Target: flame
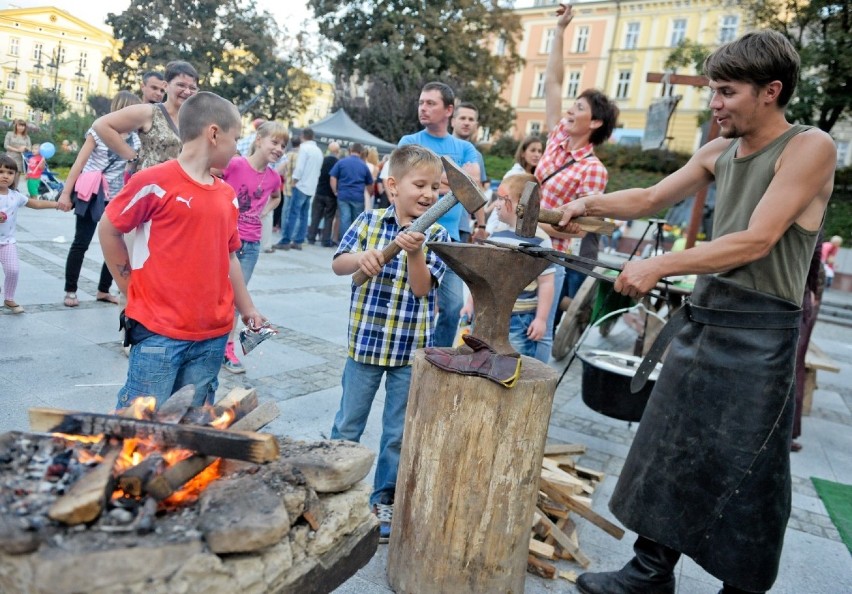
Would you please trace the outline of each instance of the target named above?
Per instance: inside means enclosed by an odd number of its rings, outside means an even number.
[[[226,409],[220,416],[213,419],[209,424],[213,427],[217,429],[224,429],[230,426],[236,417],[236,413],[231,409]]]
[[[162,502],[165,506],[178,506],[196,501],[207,485],[221,476],[221,458],[217,458],[214,462],[207,467],[192,479],[183,485],[184,486]]]

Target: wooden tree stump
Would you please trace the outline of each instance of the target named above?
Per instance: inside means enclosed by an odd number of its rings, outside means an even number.
[[[521,378],[511,390],[483,378],[449,373],[429,364],[421,350],[415,357],[399,469],[387,566],[389,584],[397,593],[464,592],[498,593],[503,592],[521,593],[524,589],[531,523],[536,502],[542,458],[557,379],[556,371],[535,359],[523,357]]]

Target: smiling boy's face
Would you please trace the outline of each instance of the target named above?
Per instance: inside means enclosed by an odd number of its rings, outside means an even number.
[[[437,201],[442,173],[441,167],[424,164],[411,169],[398,178],[391,176],[387,178],[387,185],[395,197],[394,204],[401,223],[405,224],[425,213]]]

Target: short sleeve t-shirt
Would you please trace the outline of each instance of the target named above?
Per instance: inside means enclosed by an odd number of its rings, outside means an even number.
[[[23,206],[27,204],[28,198],[16,190],[10,189],[6,194],[0,194],[0,211],[6,215],[6,220],[0,224],[0,245],[16,243],[15,234],[17,214],[18,210]]]
[[[282,188],[280,175],[269,166],[264,167],[264,171],[257,171],[246,158],[237,156],[231,159],[223,174],[223,180],[236,191],[239,212],[238,221],[238,227],[241,240],[252,242],[259,242],[261,238],[262,224],[260,216],[271,195]]]
[[[138,228],[134,246],[126,315],[142,324],[151,331],[173,339],[197,341],[218,337],[228,333],[233,325],[234,297],[229,277],[230,254],[241,247],[237,224],[238,209],[234,190],[223,181],[215,178],[211,184],[202,184],[191,178],[174,159],[138,172],[107,206],[105,215],[118,231],[126,233]]]

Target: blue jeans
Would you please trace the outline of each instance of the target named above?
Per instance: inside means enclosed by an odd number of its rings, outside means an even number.
[[[339,226],[341,239],[343,237],[353,222],[364,210],[364,200],[357,201],[339,200],[338,198],[337,204],[339,215]]]
[[[260,249],[260,242],[256,242],[242,241],[241,249],[237,252],[237,257],[241,268],[245,283],[247,285],[252,275],[259,257]]]
[[[438,304],[439,314],[435,328],[433,344],[437,347],[452,347],[458,328],[460,313],[463,306],[463,283],[460,277],[448,267],[438,288]]]
[[[384,373],[386,394],[382,419],[382,431],[374,481],[374,490],[370,498],[370,504],[393,502],[398,470],[411,375],[411,366],[391,367],[358,363],[350,357],[346,362],[342,379],[343,394],[331,433],[331,438],[358,442],[365,428],[372,404]]]
[[[119,390],[116,408],[125,408],[138,396],[155,396],[158,408],[175,392],[186,385],[193,384],[195,388],[194,407],[212,403],[218,384],[217,377],[222,363],[228,333],[218,337],[201,341],[191,341],[172,339],[158,334],[154,334],[131,347],[126,384]]]
[[[300,244],[304,243],[306,238],[311,196],[304,193],[297,188],[293,187],[292,194],[286,219],[282,218],[282,235],[281,239],[278,243],[282,245],[292,243]]]
[[[539,341],[534,341],[527,336],[527,330],[535,318],[535,312],[527,312],[525,313],[513,313],[510,318],[509,337],[510,344],[514,348],[522,355],[533,357],[545,363],[549,361],[552,344],[552,333],[548,334],[546,329],[543,338]]]

